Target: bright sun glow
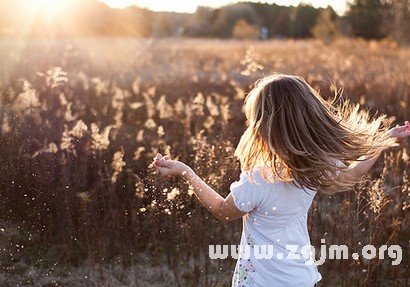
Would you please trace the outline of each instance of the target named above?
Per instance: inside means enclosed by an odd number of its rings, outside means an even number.
[[[123,8],[132,5],[137,5],[141,7],[147,8],[154,11],[168,11],[183,12],[187,12],[194,13],[198,5],[199,4],[203,4],[199,2],[204,2],[208,5],[205,6],[213,6],[211,2],[219,2],[217,1],[198,1],[176,0],[172,1],[164,0],[154,0],[156,1],[148,0],[101,0],[110,6],[116,8]]]
[[[226,0],[175,0],[171,1],[167,0],[100,0],[110,6],[116,8],[123,8],[132,5],[136,5],[156,11],[164,11],[187,12],[191,13],[195,12],[198,6],[218,7],[240,1]],[[290,5],[297,6],[300,2],[311,3],[315,7],[325,7],[330,4],[337,12],[343,14],[346,9],[346,1],[340,0],[276,0],[272,1],[264,0],[248,0],[254,2],[262,2],[275,3],[281,5]]]
[[[51,17],[57,16],[64,11],[67,5],[69,0],[26,0],[26,5],[27,5],[35,12],[37,12],[44,13],[46,16]]]

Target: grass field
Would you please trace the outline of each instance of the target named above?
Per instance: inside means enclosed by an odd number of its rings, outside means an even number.
[[[265,42],[179,39],[157,40],[106,39],[71,40],[0,40],[0,53],[0,244],[1,286],[35,285],[40,286],[228,286],[235,262],[231,260],[213,261],[208,258],[208,244],[238,244],[242,222],[238,221],[226,226],[220,223],[197,202],[186,184],[177,179],[167,182],[159,181],[150,163],[157,152],[168,153],[190,164],[206,181],[223,195],[228,194],[230,183],[238,178],[239,166],[232,153],[246,125],[242,109],[243,99],[256,79],[274,72],[301,75],[326,97],[343,87],[345,97],[371,111],[386,113],[394,124],[402,122],[410,116],[410,49],[390,42],[366,42],[358,40],[341,39],[333,42],[309,41],[269,41]],[[323,276],[320,286],[408,286],[408,265],[410,188],[409,173],[409,144],[403,148],[396,148],[384,153],[370,174],[349,193],[332,196],[318,195],[310,211],[309,226],[313,245],[319,247],[322,237],[329,244],[344,244],[356,251],[368,243],[376,246],[398,244],[403,248],[403,262],[393,267],[390,260],[328,260],[319,269]]]

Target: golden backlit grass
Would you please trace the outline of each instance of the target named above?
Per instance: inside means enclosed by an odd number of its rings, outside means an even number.
[[[0,224],[17,230],[15,236],[6,236],[2,239],[1,263],[4,273],[13,277],[16,271],[16,263],[21,261],[39,268],[49,268],[55,264],[79,264],[88,258],[97,263],[122,262],[128,265],[141,261],[140,254],[144,254],[144,261],[154,265],[166,265],[180,286],[220,286],[233,273],[234,261],[211,262],[208,256],[208,244],[235,244],[239,242],[241,222],[226,226],[218,222],[197,202],[188,186],[179,180],[161,181],[149,165],[157,152],[168,154],[186,162],[222,194],[228,194],[230,183],[237,179],[239,166],[232,153],[246,125],[241,105],[250,85],[259,77],[274,72],[302,75],[326,97],[342,86],[347,97],[374,112],[378,110],[394,117],[397,124],[409,117],[410,49],[387,42],[367,42],[342,39],[332,43],[316,41],[274,41],[264,42],[201,40],[132,40],[107,38],[96,40],[87,39],[72,41],[0,41],[0,57],[2,64],[0,79],[2,92],[0,100]],[[319,248],[322,237],[329,244],[345,244],[355,251],[366,245],[400,244],[405,254],[408,246],[409,160],[408,146],[385,152],[369,176],[349,193],[332,196],[318,196],[311,210],[309,224],[313,244]],[[382,282],[399,286],[407,275],[408,258],[400,266],[391,266],[390,260],[352,260],[327,261],[320,269],[324,276],[323,285],[332,284],[383,286]],[[20,278],[26,279],[24,271]]]

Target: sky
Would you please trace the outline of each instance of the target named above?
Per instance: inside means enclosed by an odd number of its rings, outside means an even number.
[[[154,11],[166,11],[183,12],[194,13],[197,7],[199,6],[218,7],[226,5],[230,3],[238,2],[240,1],[224,0],[172,0],[174,1],[166,0],[99,0],[114,8],[122,8],[133,5],[147,8]],[[342,0],[304,0],[305,3],[311,3],[315,7],[327,7],[329,4],[339,14],[343,14],[346,9],[346,1]],[[296,6],[303,1],[298,0],[257,1],[253,0],[253,2],[262,2],[275,3],[279,5],[291,6],[290,5]]]

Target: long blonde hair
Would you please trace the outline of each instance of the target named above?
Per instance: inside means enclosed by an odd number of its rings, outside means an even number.
[[[257,81],[245,100],[245,111],[248,127],[241,138],[235,153],[241,163],[242,170],[249,171],[259,167],[268,168],[270,174],[282,181],[289,182],[298,187],[307,188],[326,193],[341,191],[351,188],[354,182],[337,178],[337,174],[344,168],[338,162],[356,161],[360,156],[367,155],[374,156],[382,149],[397,145],[396,140],[388,136],[387,131],[391,123],[384,114],[370,118],[369,111],[360,109],[359,104],[353,105],[347,100],[343,100],[341,104],[335,105],[339,94],[335,92],[335,97],[328,100],[323,99],[302,77],[279,74],[275,74]],[[267,175],[263,172],[263,177],[270,180]]]

